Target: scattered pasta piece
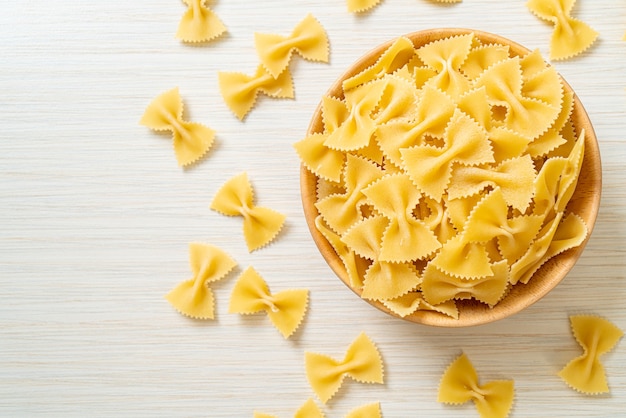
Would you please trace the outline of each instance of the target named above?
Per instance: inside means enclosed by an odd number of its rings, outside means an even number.
[[[376,402],[359,407],[354,409],[347,414],[345,418],[382,418],[380,407],[380,403]]]
[[[347,7],[349,12],[354,13],[361,13],[367,11],[371,9],[375,6],[380,3],[381,0],[347,0]]]
[[[406,317],[424,309],[459,318],[458,302],[469,298],[493,308],[507,295],[512,285],[528,282],[539,268],[556,255],[582,244],[589,231],[581,217],[568,211],[568,204],[577,186],[584,155],[585,131],[573,126],[574,95],[566,90],[556,70],[545,62],[537,50],[519,55],[505,44],[482,42],[473,32],[433,41],[417,48],[404,36],[390,43],[369,66],[345,79],[331,96],[323,96],[320,106],[320,129],[294,145],[305,167],[318,178],[315,205],[319,215],[314,224],[335,250],[346,270],[347,282],[362,298],[381,303],[396,316]]]
[[[242,121],[255,104],[258,93],[262,93],[270,97],[277,98],[294,98],[293,81],[288,68],[275,78],[269,74],[263,65],[259,65],[254,75],[250,76],[243,73],[235,72],[218,72],[218,79],[220,90],[224,101],[234,114]]]
[[[298,410],[294,415],[294,418],[324,418],[324,414],[319,408],[313,399],[309,398]],[[276,416],[272,415],[255,412],[254,414],[254,418],[277,418]]]
[[[308,290],[299,289],[295,290],[285,290],[274,294],[270,292],[267,284],[254,268],[250,267],[242,273],[237,281],[231,294],[229,313],[250,314],[265,311],[273,324],[285,338],[289,338],[296,330],[304,318],[308,303]]]
[[[611,322],[603,318],[591,315],[572,315],[570,319],[572,332],[576,340],[581,346],[583,350],[583,354],[569,362],[558,374],[570,387],[584,394],[595,395],[609,392],[604,368],[599,357],[613,349],[623,335],[622,331]]]
[[[313,399],[309,398],[301,407],[294,416],[294,418],[324,418],[324,415]]]
[[[227,216],[243,216],[243,230],[244,236],[249,252],[255,251],[266,245],[274,239],[280,231],[285,221],[285,215],[268,208],[254,205],[254,193],[246,173],[244,172],[228,180],[217,192],[212,202],[210,208]]]
[[[587,24],[570,16],[571,11],[574,5],[576,0],[528,0],[527,5],[528,9],[539,18],[550,22],[554,24],[554,31],[551,38],[550,47],[550,59],[557,60],[567,59],[577,55],[588,49],[595,41],[598,36],[597,32]]]
[[[187,166],[198,160],[209,150],[213,143],[215,134],[213,130],[201,124],[186,121],[182,119],[183,111],[183,102],[177,87],[160,95],[149,104],[140,121],[141,124],[150,128],[156,131],[166,131],[168,130],[172,132],[173,144],[175,153],[179,166]]]
[[[288,67],[293,52],[295,52],[305,59],[311,61],[328,62],[329,58],[329,43],[327,35],[324,29],[318,21],[309,13],[294,29],[290,36],[286,37],[280,35],[255,33],[255,47],[261,62],[270,75],[276,78]]]
[[[337,361],[328,356],[309,352],[305,352],[305,363],[307,378],[312,388],[323,403],[327,402],[334,396],[341,386],[346,375],[354,380],[364,383],[383,383],[383,363],[375,344],[362,332],[350,345],[342,361]]]
[[[206,5],[207,0],[182,0],[189,7],[182,17],[177,30],[176,37],[185,42],[205,42],[216,38],[226,32],[226,28],[222,22],[213,11],[210,10]]]
[[[459,405],[472,400],[482,418],[503,418],[509,415],[514,399],[514,382],[510,380],[493,381],[480,385],[476,372],[468,357],[463,353],[449,365],[442,377],[439,388],[438,397],[438,402]]]
[[[208,244],[193,243],[189,245],[190,257],[190,264],[193,276],[190,280],[182,282],[166,295],[166,299],[181,313],[187,316],[198,319],[214,319],[214,296],[208,284],[222,279],[236,266],[236,262],[228,255],[220,249]]]
[[[259,412],[255,411],[253,415],[253,418],[278,418],[274,415],[272,415]]]

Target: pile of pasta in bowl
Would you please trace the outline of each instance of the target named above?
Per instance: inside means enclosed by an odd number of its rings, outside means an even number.
[[[305,217],[320,252],[339,278],[362,298],[387,313],[418,323],[453,327],[481,324],[511,315],[536,302],[561,281],[579,257],[593,227],[598,210],[601,185],[601,169],[597,141],[587,114],[570,86],[539,54],[497,35],[464,29],[436,29],[405,35],[372,50],[345,73],[322,98],[305,138],[293,145],[302,161],[301,186]]]

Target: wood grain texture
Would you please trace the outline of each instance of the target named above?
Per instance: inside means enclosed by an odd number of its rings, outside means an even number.
[[[359,332],[365,331],[379,347],[385,361],[386,385],[362,385],[347,380],[337,396],[323,409],[328,417],[340,417],[358,405],[380,400],[384,418],[414,416],[443,417],[477,416],[471,404],[452,408],[436,403],[436,389],[443,370],[462,350],[468,354],[482,379],[514,378],[516,395],[512,417],[609,417],[626,411],[626,342],[603,358],[612,395],[588,398],[571,390],[555,374],[581,350],[569,331],[568,314],[593,313],[604,316],[626,331],[626,226],[626,172],[622,169],[626,156],[626,42],[621,40],[626,26],[626,5],[611,0],[578,1],[573,14],[601,32],[598,43],[579,58],[553,63],[584,104],[600,144],[603,173],[602,201],[594,232],[579,261],[559,286],[524,312],[492,324],[464,329],[430,328],[395,319],[369,306],[346,288],[325,263],[308,232],[300,201],[299,160],[291,144],[303,138],[321,95],[360,55],[395,36],[433,27],[468,27],[502,35],[546,55],[552,28],[528,12],[523,1],[464,0],[461,4],[442,5],[428,0],[386,0],[364,16],[349,15],[343,0],[250,2],[217,0],[207,2],[228,28],[228,35],[202,46],[184,45],[173,37],[185,6],[176,0],[87,2],[39,1],[5,3],[0,18],[0,289],[0,416],[184,416],[247,417],[257,410],[287,418],[312,394],[304,373],[304,351],[313,351],[339,357]],[[261,98],[243,123],[223,103],[217,85],[217,71],[253,72],[258,62],[253,46],[253,32],[286,34],[309,12],[326,27],[331,43],[331,64],[294,60],[295,101]],[[263,315],[243,316],[227,314],[229,293],[238,274],[252,264],[275,291],[290,288],[310,288],[310,314],[291,340],[284,340]],[[216,321],[200,322],[180,316],[163,297],[178,282],[190,277],[186,248],[191,241],[209,242],[225,250],[240,264],[237,270],[213,286],[217,303]],[[208,125],[217,132],[216,145],[200,163],[184,171],[177,166],[169,137],[155,134],[137,124],[146,106],[156,95],[178,85],[188,119]],[[243,241],[240,218],[226,218],[208,208],[214,194],[227,178],[246,170],[257,194],[257,203],[287,214],[287,224],[275,243],[250,255]]]

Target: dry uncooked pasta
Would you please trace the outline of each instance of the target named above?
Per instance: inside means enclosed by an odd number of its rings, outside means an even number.
[[[262,93],[270,97],[277,98],[294,98],[293,83],[291,74],[288,69],[284,70],[279,76],[275,78],[269,74],[263,65],[259,64],[254,75],[249,75],[238,72],[219,72],[218,77],[219,87],[223,98],[226,104],[237,117],[242,120],[255,104],[258,94]]]
[[[585,131],[576,132],[571,119],[574,104],[573,93],[566,93],[558,73],[535,51],[519,56],[512,53],[506,44],[484,43],[472,33],[437,40],[415,49],[409,38],[397,38],[371,66],[342,81],[342,95],[323,97],[320,105],[322,128],[293,144],[305,167],[317,177],[316,226],[341,259],[351,286],[364,298],[380,302],[402,318],[420,309],[436,311],[458,319],[457,300],[473,299],[493,308],[516,283],[527,283],[547,260],[582,243],[589,232],[582,218],[566,209],[576,187],[584,156]]]
[[[365,12],[371,9],[375,6],[379,4],[381,0],[347,0],[347,7],[349,12],[354,13],[360,13]]]
[[[589,48],[598,37],[598,33],[587,24],[570,16],[571,11],[574,6],[576,0],[528,0],[527,6],[531,12],[541,19],[548,21],[554,24],[554,29],[550,43],[550,58],[554,60],[560,60],[570,58],[583,52]]]
[[[386,307],[392,312],[401,317],[405,317],[419,310],[434,311],[438,312],[456,319],[459,317],[458,309],[454,300],[449,300],[437,305],[433,305],[425,301],[421,294],[417,292],[410,292],[394,299],[383,300],[382,303]]]
[[[573,359],[559,372],[559,376],[572,388],[582,393],[593,395],[608,393],[609,389],[604,367],[600,361],[600,357],[613,349],[623,335],[623,331],[606,319],[592,315],[572,315],[570,319],[572,334],[583,349],[583,354]]]
[[[294,418],[324,418],[324,415],[313,399],[309,398],[298,410],[294,415]],[[254,413],[254,418],[277,418],[276,416],[257,412]]]
[[[295,52],[305,59],[311,61],[328,62],[329,58],[329,42],[325,31],[321,24],[309,13],[294,29],[290,35],[286,37],[282,35],[255,33],[255,47],[261,63],[272,76],[276,78],[288,67],[293,53]]]
[[[348,11],[352,13],[362,13],[368,11],[377,5],[382,1],[380,0],[347,0]],[[441,3],[459,3],[463,0],[434,0]]]
[[[345,418],[382,418],[380,407],[380,403],[376,402],[359,407],[354,409],[347,414]]]
[[[187,166],[197,161],[209,150],[213,143],[215,134],[213,130],[201,124],[183,120],[183,102],[177,87],[160,95],[149,104],[142,117],[139,123],[156,131],[172,131],[173,145],[175,153],[179,166]]]
[[[480,384],[477,373],[468,357],[463,353],[448,366],[441,379],[438,394],[438,402],[449,404],[458,405],[473,401],[481,418],[504,418],[509,415],[514,399],[514,382],[510,380],[499,380]]]
[[[344,418],[381,418],[380,403],[372,403],[354,409],[347,414]],[[294,418],[324,418],[325,416],[313,399],[308,399],[294,415]],[[253,418],[278,418],[274,415],[257,412],[254,412]]]
[[[235,285],[231,294],[229,309],[229,313],[250,314],[265,311],[273,324],[285,338],[289,338],[296,330],[304,318],[308,303],[308,290],[300,289],[286,290],[272,294],[267,284],[254,268],[250,267],[241,274]]]
[[[258,92],[274,98],[294,98],[294,93],[292,77],[289,68],[290,61],[294,52],[309,61],[329,62],[329,43],[327,35],[323,27],[310,13],[295,27],[291,35],[286,37],[282,35],[255,33],[255,47],[261,61],[254,75],[237,72],[218,72],[219,89],[226,104],[241,121],[255,104]]]
[[[375,345],[365,333],[361,333],[349,346],[343,359],[339,361],[326,355],[309,352],[305,352],[305,367],[308,380],[314,391],[323,403],[327,402],[337,393],[346,375],[356,381],[366,383],[384,383],[383,376],[383,366],[382,359]]]
[[[176,35],[176,37],[185,42],[206,42],[216,38],[226,32],[226,28],[222,22],[213,11],[210,10],[206,5],[207,0],[182,0],[189,7],[183,15],[180,21]]]
[[[246,173],[244,172],[228,180],[218,191],[214,197],[210,207],[214,210],[226,216],[239,216],[243,217],[243,231],[245,240],[249,251],[251,252],[261,248],[269,243],[278,235],[285,221],[285,215],[268,208],[254,205],[254,193]]]
[[[223,278],[236,266],[236,262],[222,250],[210,244],[192,243],[189,247],[189,256],[191,269],[193,275],[191,279],[182,282],[166,295],[166,299],[181,313],[187,316],[198,319],[214,319],[214,296],[209,284]]]

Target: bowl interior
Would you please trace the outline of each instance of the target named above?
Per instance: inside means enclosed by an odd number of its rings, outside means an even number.
[[[483,324],[507,317],[522,310],[542,298],[562,280],[574,265],[584,249],[595,223],[599,207],[602,183],[600,155],[596,136],[589,118],[578,97],[574,93],[574,106],[571,118],[578,136],[584,128],[585,134],[585,150],[582,168],[576,189],[566,209],[577,214],[586,222],[589,232],[582,244],[548,260],[533,276],[527,284],[519,283],[513,286],[508,294],[492,308],[473,300],[458,301],[459,318],[457,319],[432,311],[419,310],[403,318],[412,322],[435,326],[450,327],[462,327]],[[315,206],[316,198],[317,176],[302,166],[301,171],[301,193],[305,217],[312,236],[320,252],[335,274],[352,290],[360,296],[360,290],[351,287],[346,271],[341,260],[325,237],[316,229],[315,220],[319,213]],[[524,47],[505,38],[490,33],[467,29],[446,28],[415,32],[404,36],[411,40],[416,48],[436,40],[460,34],[472,33],[484,43],[496,43],[508,45],[513,55],[525,55],[531,51]],[[327,95],[343,98],[342,81],[356,74],[375,63],[378,57],[392,44],[393,40],[368,52],[343,74],[328,90]],[[323,130],[320,104],[313,116],[307,134],[312,134]],[[393,316],[399,317],[378,301],[364,299],[373,306]],[[565,91],[572,91],[571,87],[562,79]]]

